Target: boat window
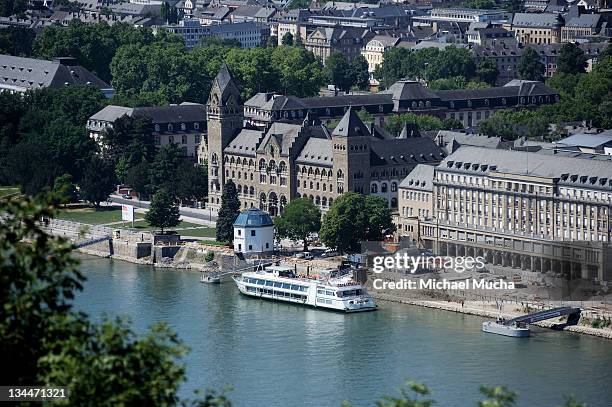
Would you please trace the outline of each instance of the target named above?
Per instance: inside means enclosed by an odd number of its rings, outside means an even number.
[[[266,286],[273,286],[274,284],[274,282],[270,281],[266,281]]]
[[[289,289],[291,288],[290,284],[284,283],[282,285],[283,290],[284,289]]]
[[[317,290],[317,293],[319,294],[323,294],[326,292],[323,290],[319,290],[321,289]]]
[[[257,284],[260,285],[265,285],[265,280],[257,279]]]
[[[291,285],[291,289],[294,290],[298,291],[300,290],[300,286],[296,285]]]
[[[281,288],[282,288],[282,283],[280,282],[275,282],[274,285],[274,287]]]
[[[333,292],[331,291],[325,291],[325,294],[331,296],[333,296]]]

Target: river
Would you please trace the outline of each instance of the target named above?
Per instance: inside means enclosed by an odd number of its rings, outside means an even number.
[[[376,312],[346,315],[247,298],[240,295],[231,281],[224,281],[220,286],[200,284],[198,273],[152,268],[119,261],[79,255],[82,261],[82,270],[87,279],[83,291],[75,299],[75,306],[97,319],[103,314],[130,316],[137,331],[143,331],[154,322],[167,321],[191,349],[186,358],[188,380],[181,388],[182,395],[191,396],[194,389],[220,388],[227,383],[235,388],[227,394],[235,406],[340,406],[344,399],[356,406],[372,406],[381,395],[396,395],[398,387],[410,379],[427,383],[440,406],[476,406],[479,385],[505,385],[519,394],[518,406],[549,407],[560,405],[565,394],[573,393],[590,407],[612,405],[612,341],[568,332],[556,332],[535,327],[531,339],[519,339],[481,333],[482,318],[399,304],[382,303]]]

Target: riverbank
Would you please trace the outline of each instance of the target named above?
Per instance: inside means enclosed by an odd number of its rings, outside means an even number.
[[[504,311],[500,312],[496,310],[496,304],[479,301],[467,301],[460,303],[438,301],[416,300],[408,299],[389,294],[381,293],[372,290],[370,294],[378,301],[384,301],[435,309],[464,314],[485,317],[495,319],[501,316],[507,319],[509,319],[526,314],[523,312],[514,312]],[[583,325],[566,326],[562,330],[571,332],[595,336],[607,339],[612,339],[612,330],[605,328],[595,328]],[[533,325],[546,328],[551,328],[555,325],[561,323],[556,319],[534,323]]]

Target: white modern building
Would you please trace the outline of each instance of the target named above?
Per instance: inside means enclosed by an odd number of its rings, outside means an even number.
[[[242,48],[251,48],[259,46],[266,43],[269,33],[269,29],[266,25],[254,22],[240,22],[231,24],[209,25],[202,25],[198,19],[187,19],[181,21],[177,24],[164,25],[163,27],[170,32],[181,36],[183,39],[187,48],[192,48],[200,43],[203,38],[208,38],[213,37],[222,40],[234,40],[239,42]],[[153,32],[158,32],[155,28]]]
[[[272,219],[268,213],[256,208],[251,208],[242,212],[237,218],[233,225],[234,229],[234,251],[237,253],[242,253],[247,255],[264,253],[273,251],[274,235],[274,227]]]

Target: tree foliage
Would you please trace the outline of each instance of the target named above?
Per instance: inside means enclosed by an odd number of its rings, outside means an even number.
[[[105,319],[100,323],[92,323],[86,314],[72,310],[72,299],[81,288],[85,277],[78,270],[78,261],[72,257],[72,245],[62,238],[52,237],[43,232],[41,219],[47,219],[55,214],[46,200],[21,199],[0,200],[0,210],[5,216],[0,224],[0,334],[0,353],[3,363],[12,368],[0,370],[0,382],[16,385],[29,385],[35,383],[45,386],[67,385],[70,396],[68,401],[54,401],[59,405],[133,405],[160,406],[193,405],[204,407],[222,406],[230,407],[231,403],[222,394],[208,393],[200,400],[187,400],[178,396],[178,388],[185,380],[185,368],[179,359],[186,353],[186,348],[176,335],[164,323],[156,324],[143,335],[135,334],[126,318]]]
[[[473,78],[476,72],[476,67],[472,57],[468,50],[451,46],[442,50],[435,48],[426,48],[414,51],[401,47],[393,47],[385,51],[383,63],[378,66],[374,73],[375,78],[379,80],[386,89],[398,80],[404,78],[426,78],[429,82],[439,79],[456,77]]]
[[[462,123],[454,119],[447,119],[443,120],[437,117],[428,115],[418,115],[410,112],[397,115],[390,116],[385,123],[385,128],[392,134],[398,136],[404,127],[405,123],[412,123],[417,125],[419,131],[442,130],[462,129],[463,127]]]
[[[379,240],[384,234],[392,232],[394,228],[388,204],[384,198],[373,196],[366,196],[352,192],[343,194],[333,203],[328,212],[324,215],[319,237],[326,246],[345,252],[351,252],[358,251],[361,242],[368,239]]]
[[[162,235],[165,229],[177,226],[180,222],[180,218],[179,209],[170,193],[166,190],[162,188],[155,193],[152,198],[149,209],[145,216],[145,219],[150,225],[161,229]]]
[[[96,145],[86,132],[85,125],[88,118],[102,107],[104,103],[102,94],[96,88],[85,86],[72,86],[59,88],[46,88],[27,92],[23,94],[11,94],[7,92],[0,92],[0,182],[21,185],[22,193],[35,194],[45,188],[52,189],[55,178],[67,173],[72,175],[75,182],[80,180],[85,163],[96,150]]]
[[[0,54],[7,54],[15,56],[28,57],[32,54],[32,49],[35,36],[34,30],[22,27],[8,26],[10,27],[5,27],[0,30]]]
[[[142,46],[159,41],[170,41],[181,42],[181,37],[154,36],[150,28],[139,28],[127,23],[117,22],[112,25],[102,22],[91,24],[82,22],[78,19],[72,19],[67,27],[59,26],[46,26],[34,42],[34,54],[38,57],[46,59],[63,56],[71,56],[77,59],[80,64],[107,82],[111,80],[110,64],[118,49],[123,45]]]
[[[287,32],[282,36],[281,40],[281,44],[285,46],[293,46],[294,44],[293,34],[291,32]]]
[[[308,250],[308,238],[310,234],[318,232],[321,226],[321,213],[319,209],[313,202],[306,198],[300,198],[291,201],[285,207],[282,215],[275,218],[275,225],[277,236],[281,238],[287,238],[295,241],[299,240],[303,241],[304,252]]]
[[[499,72],[496,62],[491,58],[485,58],[478,65],[476,74],[481,82],[484,82],[492,86],[495,85]]]
[[[75,185],[72,182],[72,176],[69,174],[64,174],[60,176],[55,178],[53,187],[52,191],[54,199],[54,204],[66,204],[78,201],[78,192]]]
[[[535,49],[531,47],[524,48],[524,50],[519,61],[518,68],[519,75],[521,79],[536,81],[541,81],[545,72],[545,65],[541,61],[540,57],[538,53]]]
[[[239,86],[244,101],[258,92],[278,92],[303,97],[316,95],[323,82],[322,66],[312,53],[303,48],[294,46],[272,47],[258,47],[250,49],[237,48],[214,42],[194,47],[189,53],[183,44],[158,42],[154,44],[125,46],[119,49],[111,65],[114,86],[119,97],[132,105],[151,105],[171,103],[180,103],[186,101],[206,103],[210,90],[210,86],[222,63],[226,62]]]
[[[218,213],[216,225],[216,240],[220,242],[233,242],[233,224],[238,216],[241,207],[236,187],[233,181],[230,180],[225,183],[221,199],[221,205]]]
[[[83,176],[80,182],[80,189],[82,198],[92,203],[97,207],[103,201],[107,199],[111,192],[115,189],[116,181],[114,169],[112,163],[94,155],[86,164]]]
[[[566,43],[561,46],[557,63],[557,72],[563,74],[577,74],[584,73],[587,66],[587,59],[584,52],[577,44],[571,43]]]

